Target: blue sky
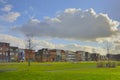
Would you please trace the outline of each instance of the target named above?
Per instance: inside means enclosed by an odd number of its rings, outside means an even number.
[[[104,14],[103,17],[108,18],[104,15],[107,14],[110,20],[109,21],[111,20],[119,22],[120,20],[119,16],[120,10],[120,5],[119,7],[120,1],[118,0],[0,0],[0,33],[2,34],[6,34],[20,38],[23,38],[21,34],[14,31],[11,31],[11,28],[14,26],[24,27],[26,24],[28,25],[30,19],[36,19],[45,23],[46,21],[45,17],[47,16],[48,17],[52,20],[52,18],[58,18],[57,15],[63,14],[65,10],[69,9],[69,10],[73,8],[77,11],[77,9],[81,9],[84,12],[86,10],[93,12],[92,11],[96,13],[96,15],[99,15],[100,13]],[[57,35],[54,36],[56,37],[51,39],[49,41],[54,44],[74,44],[85,45],[98,46],[97,42],[91,41],[93,42],[87,42],[80,39],[81,40],[76,40],[78,38],[80,38],[76,36],[75,38],[74,36],[75,40],[74,39],[70,40],[63,39],[66,38],[66,36],[59,36],[59,34],[57,38],[56,38]],[[44,40],[44,38],[41,38],[39,35],[39,39]],[[13,19],[11,21],[7,19],[7,18]],[[11,14],[14,18],[9,17]],[[5,9],[6,6],[10,8]],[[71,37],[67,37],[68,38],[74,38],[73,37],[69,36]],[[105,36],[101,35],[103,36],[101,37],[107,37]],[[52,36],[53,36],[53,34],[49,35]],[[99,37],[97,36],[96,36],[97,38]],[[15,18],[14,16],[15,14]],[[6,19],[4,19],[5,17]],[[66,35],[65,33],[64,35]],[[49,36],[48,34],[47,36]]]
[[[26,18],[24,19],[25,18],[21,19],[23,18],[18,19],[21,23],[21,25],[24,21],[25,20],[27,20],[27,17],[29,18],[28,16],[24,14],[25,10],[26,12],[27,10],[32,17],[33,15],[37,18],[39,19],[43,19],[44,16],[54,17],[58,11],[59,12],[62,11],[67,8],[79,8],[84,10],[87,9],[92,8],[98,13],[105,13],[107,14],[113,19],[119,20],[118,17],[115,17],[119,15],[116,13],[119,12],[119,5],[120,1],[118,0],[109,0],[111,1],[105,0],[90,0],[92,1],[84,0],[68,0],[70,1],[66,0],[67,1],[63,0],[33,0],[35,1],[31,0],[6,0],[6,3],[4,4],[1,3],[0,7],[4,7],[5,4],[9,4],[13,5],[13,11],[17,11],[21,13],[22,14],[21,18],[22,17],[26,16]],[[2,13],[2,12],[0,13],[1,15]],[[115,12],[116,10],[117,12]],[[23,20],[23,22],[21,21]]]

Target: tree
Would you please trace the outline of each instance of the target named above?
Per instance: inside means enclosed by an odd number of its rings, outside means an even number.
[[[27,42],[26,47],[27,47],[29,51],[28,58],[28,66],[32,65],[30,63],[30,56],[31,50],[32,50],[34,46],[32,42],[33,36],[31,35],[26,35],[27,37]]]
[[[107,40],[108,41],[104,41],[103,43],[105,51],[106,49],[108,61],[110,60],[111,56],[110,54],[114,46],[112,42]]]

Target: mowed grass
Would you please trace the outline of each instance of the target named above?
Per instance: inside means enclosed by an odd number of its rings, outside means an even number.
[[[27,63],[0,63],[0,80],[120,80],[120,67],[118,66],[115,68],[97,68],[96,66],[96,62],[81,62],[77,63],[65,62],[52,62],[50,63],[31,63],[31,66],[28,66]]]

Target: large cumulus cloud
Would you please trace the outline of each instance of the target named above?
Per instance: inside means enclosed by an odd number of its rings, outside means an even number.
[[[92,9],[84,10],[84,11],[79,9],[73,8],[69,8],[71,9],[67,9],[62,12],[55,17],[53,18],[47,17],[42,21],[36,19],[32,19],[25,24],[19,27],[15,27],[14,29],[19,31],[25,34],[25,35],[29,35],[28,34],[40,37],[42,36],[46,37],[61,38],[68,39],[85,40],[94,40],[98,38],[102,38],[109,37],[113,35],[118,31],[117,27],[119,26],[119,22],[116,21],[109,18],[107,14],[99,13],[98,14]]]

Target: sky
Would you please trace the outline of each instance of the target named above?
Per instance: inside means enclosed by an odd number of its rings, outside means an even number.
[[[104,41],[108,41],[114,45],[114,50],[113,48],[112,53],[119,53],[120,44],[119,37],[119,27],[120,17],[119,19],[120,8],[119,3],[120,5],[120,0],[68,0],[18,0],[0,0],[0,41],[3,42],[7,42],[11,43],[11,46],[17,46],[21,48],[26,48],[27,40],[28,35],[34,36],[33,43],[35,45],[35,49],[47,48],[56,49],[62,49],[75,51],[78,50],[82,50],[90,52],[94,52],[102,54],[106,54],[105,46]]]

